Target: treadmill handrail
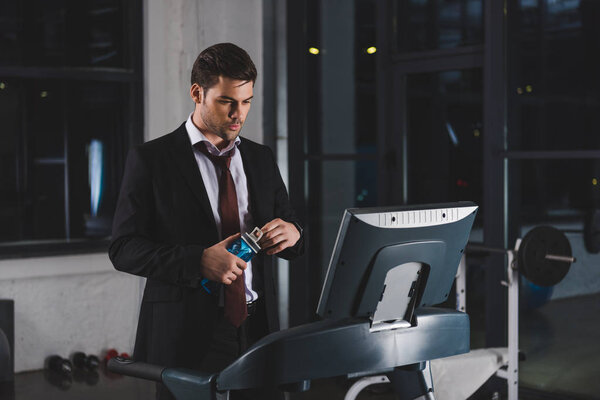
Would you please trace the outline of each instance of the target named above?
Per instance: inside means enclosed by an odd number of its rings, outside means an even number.
[[[146,379],[158,382],[162,382],[162,375],[165,368],[160,366],[137,361],[119,356],[110,359],[107,363],[108,370],[111,372],[123,375]]]

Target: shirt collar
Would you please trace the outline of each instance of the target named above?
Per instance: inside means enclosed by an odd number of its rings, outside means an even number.
[[[185,125],[190,141],[193,146],[200,142],[206,142],[207,150],[212,154],[221,156],[225,154],[231,150],[234,146],[238,146],[241,141],[239,135],[234,141],[229,143],[223,150],[220,150],[210,142],[200,130],[196,127],[192,121],[193,111],[188,117]]]

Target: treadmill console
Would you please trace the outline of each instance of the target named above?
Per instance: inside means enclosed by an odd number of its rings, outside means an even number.
[[[323,319],[367,318],[371,319],[371,330],[377,330],[410,326],[414,309],[441,303],[447,299],[478,208],[473,202],[458,202],[454,203],[396,207],[348,209],[344,212],[320,297],[317,312]]]

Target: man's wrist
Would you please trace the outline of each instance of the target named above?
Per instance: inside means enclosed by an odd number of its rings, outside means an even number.
[[[298,231],[300,235],[301,238],[303,234],[303,229],[300,225],[300,224],[294,221],[290,222],[295,226]]]

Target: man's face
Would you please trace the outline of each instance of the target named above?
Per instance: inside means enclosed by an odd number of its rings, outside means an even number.
[[[196,105],[196,111],[194,117],[194,121],[209,140],[214,139],[218,141],[217,137],[227,142],[234,140],[239,134],[250,109],[253,92],[253,82],[236,80],[221,76],[216,84],[204,93],[200,87],[202,99]],[[199,115],[200,120],[197,119]]]

